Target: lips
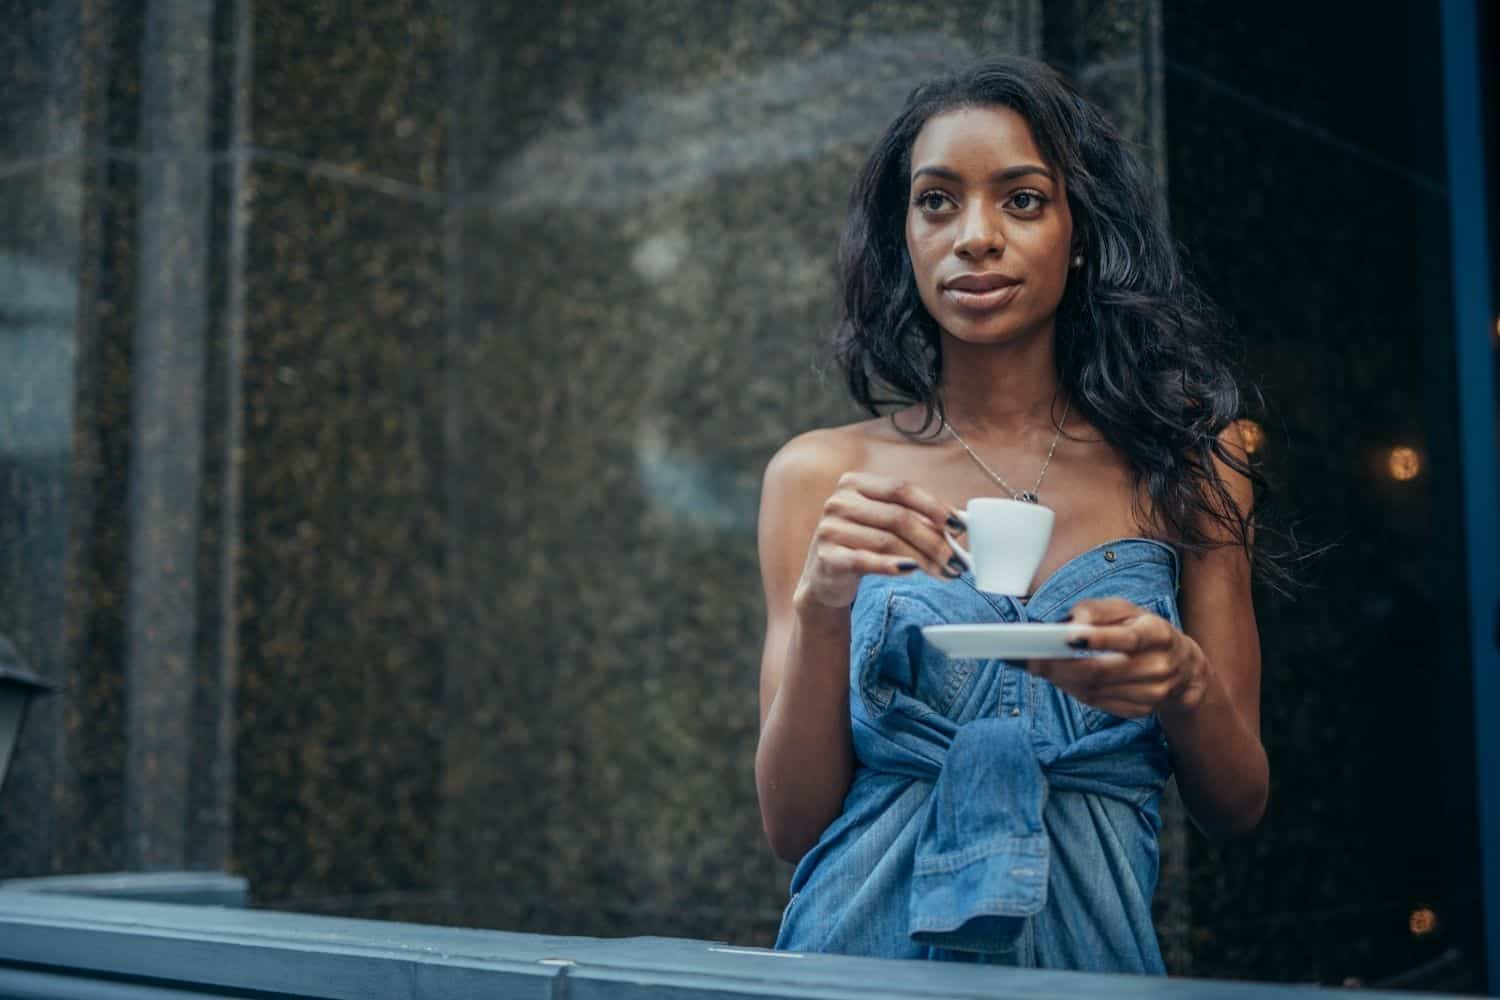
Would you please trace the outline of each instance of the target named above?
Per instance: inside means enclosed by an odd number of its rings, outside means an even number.
[[[978,273],[961,275],[944,283],[944,293],[960,308],[973,311],[987,311],[1003,307],[1015,298],[1021,283],[1018,279],[998,273]]]
[[[991,291],[1019,283],[1019,279],[995,272],[984,272],[961,275],[946,282],[945,286],[950,289],[979,293]]]

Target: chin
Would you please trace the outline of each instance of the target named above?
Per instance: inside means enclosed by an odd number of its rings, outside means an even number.
[[[976,321],[967,317],[955,317],[939,324],[949,335],[960,341],[973,344],[995,344],[1012,342],[1027,337],[1029,326],[1019,326],[1013,322],[1001,322],[993,320],[982,320]]]

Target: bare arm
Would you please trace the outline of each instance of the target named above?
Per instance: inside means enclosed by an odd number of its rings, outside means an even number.
[[[759,519],[759,548],[768,619],[760,679],[761,732],[756,757],[756,778],[764,831],[773,851],[784,860],[796,863],[839,812],[854,770],[848,706],[848,651],[850,626],[848,610],[805,608],[805,619],[795,608],[796,589],[825,498],[834,491],[843,455],[827,444],[801,440],[778,453],[766,470]]]
[[[830,432],[815,432],[791,441],[771,462],[765,474],[759,522],[759,547],[768,618],[760,681],[761,732],[756,757],[756,778],[764,831],[775,854],[794,863],[811,848],[841,808],[855,768],[848,709],[850,610],[861,576],[876,573],[895,575],[921,569],[940,574],[952,554],[938,526],[953,512],[908,484],[845,472],[859,463],[856,449]]]
[[[1260,820],[1266,808],[1269,789],[1269,762],[1260,738],[1261,652],[1252,599],[1250,562],[1242,546],[1228,544],[1184,559],[1180,606],[1184,629],[1201,651],[1203,675],[1202,697],[1194,704],[1168,701],[1158,712],[1172,748],[1174,765],[1184,802],[1199,828],[1210,837],[1250,831]],[[1217,470],[1242,510],[1249,510],[1252,500],[1250,482],[1221,463]],[[1243,448],[1236,432],[1230,430],[1223,439],[1232,448]]]
[[[1180,589],[1181,629],[1123,599],[1085,600],[1072,609],[1072,621],[1096,627],[1085,640],[1087,648],[1123,654],[1099,659],[1033,661],[1028,668],[1087,703],[1121,716],[1138,717],[1156,711],[1168,738],[1183,800],[1198,827],[1211,838],[1247,832],[1257,824],[1265,811],[1269,785],[1269,764],[1259,736],[1260,649],[1252,602],[1250,564],[1245,550],[1218,530],[1220,546],[1185,558]],[[1252,503],[1250,483],[1221,463],[1216,469],[1242,511]],[[1241,447],[1232,429],[1223,439],[1229,447]]]

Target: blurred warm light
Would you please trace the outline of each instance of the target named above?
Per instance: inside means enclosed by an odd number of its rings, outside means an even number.
[[[1421,471],[1421,461],[1419,453],[1413,448],[1406,446],[1396,446],[1390,450],[1387,463],[1389,474],[1398,481],[1409,481],[1415,479]]]
[[[1246,418],[1234,421],[1234,426],[1239,433],[1247,453],[1255,454],[1262,448],[1265,442],[1265,434],[1263,428],[1256,421]]]
[[[1497,315],[1494,328],[1494,341],[1497,346],[1500,346],[1500,315]]]
[[[1431,934],[1437,927],[1437,915],[1430,907],[1419,907],[1411,912],[1409,919],[1409,928],[1412,935],[1420,937]]]

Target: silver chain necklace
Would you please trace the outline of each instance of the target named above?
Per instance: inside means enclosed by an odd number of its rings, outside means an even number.
[[[948,422],[945,417],[942,423],[944,427],[969,455],[976,464],[1017,501],[1035,504],[1039,502],[1039,490],[1058,444],[1071,407],[1071,398],[1066,405],[1064,412],[1035,483],[1030,491],[1019,491],[1010,486],[1003,477],[989,467]]]

